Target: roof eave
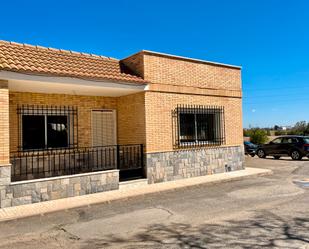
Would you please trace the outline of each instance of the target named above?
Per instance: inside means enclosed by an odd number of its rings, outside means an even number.
[[[130,80],[114,79],[106,77],[106,78],[85,77],[73,75],[56,74],[50,73],[30,72],[29,71],[13,70],[4,68],[0,68],[0,72],[9,72],[27,75],[30,76],[52,77],[53,77],[77,79],[81,80],[98,82],[107,81],[109,82],[123,84],[140,86],[143,85],[145,86],[150,83],[143,80]]]

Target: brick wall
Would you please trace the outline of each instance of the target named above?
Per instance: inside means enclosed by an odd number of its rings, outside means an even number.
[[[162,56],[157,56],[149,54],[145,54],[144,59],[144,80],[154,83],[183,86],[191,86],[201,88],[240,90],[241,88],[241,75],[239,69],[209,64],[195,62]]]
[[[26,104],[37,105],[76,106],[78,109],[78,130],[79,146],[84,147],[91,146],[91,110],[96,109],[113,109],[117,110],[117,123],[118,143],[125,144],[145,143],[144,112],[144,93],[130,95],[118,98],[95,96],[80,96],[60,94],[47,94],[37,93],[15,92],[9,92],[9,98],[10,104],[9,108],[10,112],[10,144],[11,142],[10,151],[17,151],[18,141],[18,118],[16,109],[18,105]]]
[[[11,126],[10,133],[11,151],[16,150],[18,145],[18,117],[16,111],[17,105],[28,104],[35,105],[74,106],[78,107],[78,131],[79,145],[83,147],[84,146],[91,146],[91,109],[117,109],[117,98],[101,97],[85,96],[81,96],[58,94],[25,93],[17,92],[10,92],[10,122]]]
[[[147,81],[153,84],[160,84],[173,86],[188,86],[200,88],[215,89],[241,90],[241,71],[238,67],[220,65],[189,59],[143,51],[121,61],[124,63]]]
[[[144,77],[144,57],[143,53],[137,53],[127,58],[122,60],[121,63],[125,65],[127,67],[133,72],[139,76],[142,77]]]
[[[3,165],[8,165],[9,163],[9,99],[8,88],[8,84],[6,81],[2,81],[0,79],[0,130],[0,166]]]
[[[144,51],[127,58],[123,62],[142,76],[150,83],[145,95],[146,143],[147,152],[156,152],[169,151],[173,150],[172,131],[172,120],[171,111],[175,109],[177,104],[196,105],[211,105],[224,106],[225,112],[225,124],[226,146],[242,145],[242,111],[241,70],[237,67],[220,65],[183,58],[182,58]]]
[[[146,139],[145,134],[145,93],[143,92],[135,94],[124,96],[118,98],[117,106],[118,114],[118,144],[145,144]]]
[[[200,95],[180,94],[156,92],[147,92],[145,97],[146,115],[146,135],[147,139],[146,142],[147,152],[169,151],[173,150],[172,125],[172,118],[171,111],[177,107],[177,104],[198,105],[211,105],[224,106],[225,112],[225,125],[226,145],[241,145],[243,141],[242,138],[242,104],[240,98],[222,97],[206,96]]]

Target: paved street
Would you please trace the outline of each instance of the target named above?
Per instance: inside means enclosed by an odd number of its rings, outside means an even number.
[[[248,157],[246,163],[248,167],[268,168],[273,170],[274,174],[270,176],[248,178],[244,180],[218,184],[210,186],[198,186],[182,189],[99,205],[82,208],[14,221],[0,223],[0,248],[224,248],[260,248],[264,247],[293,248],[309,248],[309,190],[295,185],[292,181],[309,178],[309,160],[297,161],[292,161],[288,158],[279,160],[251,158]]]

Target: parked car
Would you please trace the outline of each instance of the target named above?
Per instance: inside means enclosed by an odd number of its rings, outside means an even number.
[[[263,158],[267,156],[272,156],[276,159],[278,159],[283,156],[289,156],[294,160],[301,160],[304,156],[309,157],[309,137],[307,136],[282,136],[273,140],[267,144],[261,145],[257,148],[257,153],[258,157]]]
[[[250,142],[246,141],[244,142],[245,154],[247,155],[251,155],[253,158],[256,154],[256,151],[258,146]]]

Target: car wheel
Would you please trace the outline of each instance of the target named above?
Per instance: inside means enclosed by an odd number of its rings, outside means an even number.
[[[274,159],[280,159],[280,156],[274,156]]]
[[[302,158],[302,157],[299,151],[295,150],[291,152],[291,158],[294,160],[301,160]]]
[[[265,158],[266,156],[266,154],[264,150],[263,149],[259,149],[257,152],[258,157],[261,158]]]

